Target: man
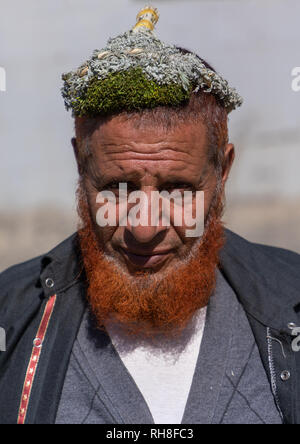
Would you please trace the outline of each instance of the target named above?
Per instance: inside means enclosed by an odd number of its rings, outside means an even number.
[[[94,423],[111,424],[196,423],[300,423],[298,334],[300,298],[299,256],[292,252],[250,243],[224,228],[221,221],[225,185],[234,157],[234,146],[228,142],[227,114],[241,104],[241,98],[209,65],[193,53],[161,42],[152,32],[158,17],[157,9],[146,7],[138,15],[136,26],[132,30],[113,39],[75,72],[64,75],[63,95],[67,107],[74,111],[76,136],[72,141],[79,171],[78,206],[81,223],[77,233],[47,254],[7,270],[0,276],[0,324],[6,333],[6,351],[0,352],[0,423]],[[202,210],[203,231],[193,231],[200,219],[198,210]]]

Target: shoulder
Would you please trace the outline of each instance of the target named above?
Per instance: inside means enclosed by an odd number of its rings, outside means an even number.
[[[271,258],[274,258],[274,260],[286,262],[286,263],[291,265],[292,266],[300,266],[300,254],[290,250],[282,248],[271,246],[255,243],[252,244],[254,248],[260,251],[265,255]]]
[[[257,261],[263,261],[265,258],[272,262],[282,262],[293,267],[300,267],[300,254],[290,250],[282,248],[251,242],[231,231],[227,229],[225,230],[226,240],[226,246],[231,252],[235,252],[241,254],[246,253],[249,255],[249,259],[254,259]]]
[[[264,280],[275,289],[281,281],[281,286],[288,288],[292,285],[298,293],[300,290],[300,255],[295,252],[285,249],[251,242],[234,233],[229,230],[225,230],[226,242],[221,254],[221,261],[227,269],[235,268],[235,271],[245,278],[251,276],[256,279]]]
[[[292,251],[280,248],[250,242],[226,229],[226,241],[220,256],[220,268],[228,282],[233,289],[250,319],[258,321],[261,325],[270,327],[279,331],[284,330],[289,322],[294,322],[297,317],[295,311],[300,305],[300,255]]]
[[[37,257],[19,264],[14,265],[0,273],[0,290],[2,290],[8,286],[17,282],[19,283],[24,281],[28,281],[28,279],[32,279],[32,275],[38,276],[40,268],[41,261],[43,256],[39,256]]]
[[[0,275],[0,314],[1,318],[6,317],[13,311],[19,313],[29,305],[31,299],[36,299],[36,296],[41,292],[41,288],[39,284],[39,278],[41,267],[42,255],[33,259],[11,267],[4,271]]]
[[[48,253],[11,267],[0,273],[0,316],[3,316],[15,310],[19,313],[31,304],[35,305],[43,293],[43,288],[41,282],[42,277],[50,263],[56,258],[60,266],[65,263],[69,264],[67,259],[70,255],[74,241],[75,235],[74,235],[64,241]]]

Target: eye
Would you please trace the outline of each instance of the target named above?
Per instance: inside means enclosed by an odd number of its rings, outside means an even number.
[[[119,189],[119,183],[117,182],[111,182],[109,183],[103,187],[103,189],[110,190],[114,190]]]
[[[163,186],[161,190],[165,190],[169,192],[176,191],[176,190],[183,191],[196,191],[196,190],[193,184],[182,182],[176,182],[174,183],[168,183]]]
[[[138,186],[133,182],[127,182],[127,187],[128,193],[139,190],[139,186]]]
[[[120,184],[126,184],[127,186],[127,192],[129,193],[138,189],[139,189],[133,182],[129,182],[121,181],[120,182],[116,181],[112,181],[102,187],[103,190],[110,190],[114,192],[118,192],[120,188]]]

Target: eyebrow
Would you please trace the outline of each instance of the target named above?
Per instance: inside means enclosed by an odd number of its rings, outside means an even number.
[[[95,171],[93,171],[91,175],[91,180],[93,185],[97,188],[103,188],[108,185],[112,183],[127,183],[132,182],[136,184],[140,182],[141,177],[141,173],[137,171],[133,171],[128,173],[124,177],[122,174],[118,175],[114,175],[108,176],[104,174],[102,175]],[[204,168],[201,175],[199,179],[196,183],[184,177],[175,174],[165,178],[159,177],[158,178],[159,189],[164,186],[179,183],[183,183],[190,186],[195,188],[203,183],[204,180],[207,175],[207,168]]]
[[[200,177],[197,181],[197,183],[193,181],[188,178],[176,175],[170,175],[166,180],[162,181],[160,187],[164,185],[167,185],[177,183],[183,183],[195,188],[203,182],[207,174],[207,169],[205,169],[202,173]]]
[[[167,180],[160,185],[159,188],[162,188],[170,185],[179,184],[183,184],[189,186],[193,188],[196,188],[196,185],[192,182],[188,180],[186,180],[182,178],[181,178],[177,180],[176,179],[172,180]]]
[[[103,175],[101,176],[96,173],[93,174],[91,178],[93,185],[97,187],[102,188],[110,184],[111,183],[127,183],[133,181],[137,182],[140,178],[140,174],[136,172],[132,172],[134,173],[128,174],[124,177],[116,175],[108,176],[110,177]]]

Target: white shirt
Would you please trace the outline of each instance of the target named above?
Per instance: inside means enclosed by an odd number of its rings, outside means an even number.
[[[115,325],[105,325],[114,346],[123,362],[143,396],[148,406],[156,424],[177,424],[181,423],[191,386],[205,326],[206,307],[197,312],[180,337],[174,340],[166,339],[155,346],[146,341],[141,342],[137,338],[123,335]]]

